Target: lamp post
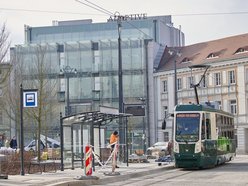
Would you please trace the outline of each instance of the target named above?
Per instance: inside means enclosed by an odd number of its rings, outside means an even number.
[[[121,44],[121,16],[118,16],[117,24],[118,28],[118,77],[119,95],[119,113],[123,113],[123,82],[122,65],[122,61]],[[124,144],[124,132],[123,119],[121,116],[119,119],[119,130],[120,140],[120,144]],[[124,152],[119,152],[122,153]],[[121,147],[120,149],[122,149]]]
[[[64,157],[63,153],[64,145],[64,140],[63,142],[64,138],[63,125],[62,113],[60,111],[60,155],[61,163],[60,170],[63,171],[64,171]]]
[[[175,90],[175,107],[178,103],[178,99],[177,90],[177,69],[176,60],[174,60],[174,80],[175,86],[174,84]]]
[[[67,88],[66,95],[67,93],[66,103],[65,116],[69,116],[71,113],[70,103],[69,96],[69,78],[75,75],[76,73],[77,75],[77,70],[74,68],[69,67],[71,66],[65,66],[64,68],[60,70],[62,74],[63,72],[64,76],[67,80]]]
[[[143,105],[145,110],[144,116],[142,116],[143,118],[143,123],[142,130],[143,128],[142,140],[143,150],[145,153],[146,149],[146,137],[147,139],[146,135],[147,137],[146,132],[146,127],[147,121],[144,121],[145,116],[147,119],[148,115],[147,108],[146,98],[142,97],[141,97],[137,99],[139,100],[143,103],[140,105]]]
[[[177,83],[177,62],[175,58],[174,63],[174,88],[175,96],[174,105],[176,106],[178,103],[178,98],[177,91],[178,93],[177,88],[178,90]],[[176,59],[176,55],[178,57],[182,56],[180,55],[182,54],[178,51],[173,50],[169,50],[168,52],[170,55],[175,57]]]
[[[176,57],[180,57],[181,55],[180,51],[178,50],[169,50],[168,53],[172,56],[174,56],[174,90],[175,94],[174,105],[176,106],[178,103],[178,93],[177,89],[178,91],[177,80],[177,64]],[[172,139],[174,139],[174,127],[172,122]]]

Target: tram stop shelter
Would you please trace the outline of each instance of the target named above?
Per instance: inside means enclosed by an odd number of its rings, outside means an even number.
[[[61,169],[62,171],[66,168],[74,169],[74,167],[83,167],[84,161],[84,150],[86,145],[90,145],[93,147],[94,151],[97,155],[101,155],[104,150],[106,150],[105,141],[105,135],[106,125],[112,121],[118,119],[122,122],[122,126],[125,130],[124,131],[125,137],[127,134],[127,117],[133,116],[131,114],[119,113],[118,109],[110,107],[100,106],[100,111],[96,111],[80,113],[64,117],[60,116],[60,126],[61,130],[60,132],[61,148],[60,152],[61,164]],[[127,153],[128,152],[126,144],[126,149],[123,150]],[[124,137],[125,141],[128,138]],[[125,156],[128,157],[128,155]]]

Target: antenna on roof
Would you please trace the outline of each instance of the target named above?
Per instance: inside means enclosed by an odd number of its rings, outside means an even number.
[[[203,65],[196,65],[188,66],[191,70],[191,76],[192,78],[192,73],[193,69],[205,68],[204,74],[202,76],[200,80],[197,84],[193,84],[193,82],[191,82],[191,87],[195,88],[194,89],[196,99],[196,103],[199,104],[199,99],[198,95],[197,88],[205,77],[205,75],[207,71],[210,67],[210,65],[206,65],[202,64]]]

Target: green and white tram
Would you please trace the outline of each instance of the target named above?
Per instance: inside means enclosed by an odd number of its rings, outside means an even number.
[[[175,166],[179,168],[202,168],[213,167],[231,160],[235,156],[236,146],[236,142],[234,138],[234,118],[231,114],[211,107],[206,105],[198,104],[189,104],[185,105],[176,105],[174,113],[174,127],[173,131],[174,135],[173,147],[175,162]]]

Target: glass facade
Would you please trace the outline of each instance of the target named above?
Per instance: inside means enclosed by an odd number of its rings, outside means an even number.
[[[53,102],[54,112],[50,112],[50,117],[45,118],[47,125],[51,126],[51,131],[54,126],[59,126],[59,111],[64,115],[66,105],[69,101],[71,114],[83,112],[99,110],[99,105],[114,107],[119,109],[118,60],[118,35],[116,22],[96,23],[83,22],[80,24],[73,24],[73,20],[70,25],[63,25],[62,22],[55,26],[41,27],[25,27],[25,44],[17,46],[13,49],[16,61],[20,61],[22,72],[26,76],[25,83],[35,81],[30,75],[40,74],[37,70],[37,63],[42,57],[45,77],[48,80],[51,87],[46,89],[57,94],[53,97],[51,93],[47,102]],[[138,99],[149,100],[148,95],[149,88],[148,77],[148,71],[153,71],[153,66],[147,63],[152,63],[156,56],[155,48],[147,49],[149,43],[148,40],[159,45],[166,45],[168,41],[176,41],[171,38],[177,29],[171,27],[171,16],[159,16],[141,20],[135,20],[122,23],[121,40],[122,65],[123,77],[123,96],[124,105],[138,104],[139,105],[145,105],[146,111],[144,116],[134,116],[128,120],[128,125],[129,139],[132,150],[143,149],[148,137],[153,136],[147,133],[149,126],[153,124],[153,120],[149,124],[148,102],[143,102]],[[61,70],[67,66],[76,70],[76,74],[70,74],[68,86],[65,76]],[[110,132],[118,126],[118,121],[114,121],[106,127],[106,144],[108,139]],[[148,61],[148,52],[154,53]],[[36,51],[40,46],[42,50]],[[171,29],[171,33],[167,31]],[[67,90],[69,84],[69,92]],[[172,44],[177,46],[177,43]],[[69,100],[66,99],[69,95]]]
[[[29,28],[27,34],[27,43],[40,43],[47,42],[51,43],[56,42],[61,43],[71,41],[85,41],[89,40],[94,41],[98,41],[104,39],[111,39],[118,38],[117,23],[115,22],[109,22],[105,23],[88,23],[77,25],[61,25],[49,27],[41,27]],[[122,38],[137,38],[150,39],[154,37],[154,24],[152,18],[147,20],[140,20],[135,22],[131,24],[128,22],[122,22]],[[135,23],[135,26],[131,25]]]

